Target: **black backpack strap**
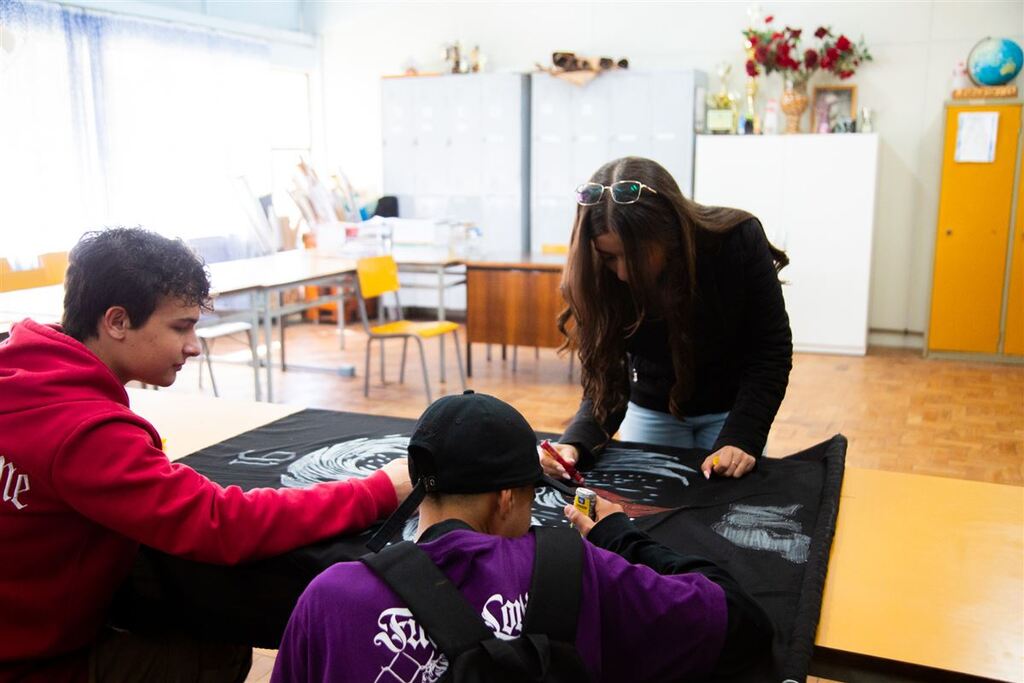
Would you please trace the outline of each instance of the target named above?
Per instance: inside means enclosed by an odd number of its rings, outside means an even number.
[[[494,635],[469,603],[423,550],[413,542],[405,541],[388,547],[377,553],[359,558],[399,596],[441,651],[451,659]]]
[[[534,531],[536,548],[527,609],[524,619],[523,634],[546,634],[550,640],[574,644],[576,637],[576,631],[581,595],[584,548],[582,539],[576,530],[568,528],[535,527]]]

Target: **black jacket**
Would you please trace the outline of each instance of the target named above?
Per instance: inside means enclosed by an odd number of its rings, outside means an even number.
[[[635,527],[625,514],[617,513],[604,518],[589,531],[588,540],[596,546],[614,552],[633,564],[642,564],[663,575],[690,573],[699,573],[720,586],[725,594],[728,615],[726,639],[715,670],[717,674],[726,675],[737,672],[770,655],[774,628],[766,612],[750,595],[745,592],[727,571],[709,560],[698,556],[681,554],[657,542]]]
[[[696,262],[697,287],[693,322],[693,392],[682,407],[685,415],[694,416],[730,411],[713,451],[730,444],[758,458],[763,451],[770,427],[785,393],[792,364],[792,337],[781,287],[764,231],[758,219],[751,219],[722,234],[704,236],[698,243]],[[630,401],[642,407],[669,413],[669,397],[675,378],[665,321],[647,319],[627,342],[627,369],[631,386]],[[595,456],[623,421],[625,408],[609,416],[602,426],[593,418],[591,401],[586,397],[560,441],[578,446],[582,457]]]

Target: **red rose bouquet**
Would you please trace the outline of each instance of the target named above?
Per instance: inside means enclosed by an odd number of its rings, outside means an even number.
[[[802,30],[788,27],[775,31],[771,26],[774,17],[767,16],[764,29],[747,28],[743,33],[747,40],[748,59],[746,63],[746,73],[753,78],[763,72],[767,74],[778,72],[788,79],[798,82],[805,82],[817,70],[829,71],[842,79],[850,78],[861,63],[873,60],[863,40],[853,44],[845,35],[834,36],[830,28],[820,27],[813,34],[820,42],[817,48],[802,50],[800,45]]]

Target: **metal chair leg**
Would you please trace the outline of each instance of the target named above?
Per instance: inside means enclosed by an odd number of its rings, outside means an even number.
[[[384,338],[379,338],[380,354],[380,369],[381,381],[382,385],[386,385],[385,366],[385,357]]]
[[[201,391],[203,388],[203,360],[208,357],[209,350],[205,339],[199,338],[200,345],[201,347],[202,357],[199,362],[198,371],[198,386]]]
[[[364,397],[369,397],[369,378],[371,354],[371,346],[373,341],[373,337],[368,337],[367,340],[365,354],[364,388]]]
[[[281,368],[282,372],[287,370],[285,347],[286,315],[282,313],[278,317],[279,326],[280,346]],[[284,307],[283,291],[278,293],[278,300],[277,302],[279,309]]]
[[[201,339],[201,344],[210,377],[212,387],[215,397],[219,397],[219,391],[216,382],[213,370],[209,347],[206,339]]]
[[[246,331],[251,355],[251,359],[254,375],[254,386],[255,400],[259,401],[261,398],[261,389],[259,376],[260,368],[259,355],[258,351],[257,326],[253,325]]]
[[[453,334],[458,367],[463,391],[467,390],[466,381],[466,374],[463,365],[459,339],[457,330],[453,330]]]
[[[444,344],[444,334],[438,336],[439,344],[439,364],[440,384],[446,385],[445,351]]]
[[[489,363],[492,359],[491,354],[491,344],[489,343],[487,344],[486,345],[486,359]]]
[[[407,348],[409,337],[403,337],[403,348],[400,369],[400,383],[404,383],[404,376],[406,364],[406,360]]]
[[[512,371],[514,374],[517,370],[518,346],[513,346],[512,363]]]
[[[425,388],[427,396],[428,406],[432,401],[432,397],[429,380],[427,364],[423,342],[419,337],[414,337],[417,341],[420,353]]]

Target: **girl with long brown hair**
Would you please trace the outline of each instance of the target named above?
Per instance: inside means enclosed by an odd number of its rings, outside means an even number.
[[[622,440],[711,450],[702,467],[704,474],[740,477],[754,468],[785,392],[792,363],[792,340],[777,270],[789,263],[785,254],[770,244],[758,219],[741,210],[698,205],[684,197],[670,173],[650,159],[627,157],[604,164],[577,192],[578,209],[561,287],[567,306],[557,321],[566,339],[564,348],[580,355],[584,401],[556,447],[569,463],[600,457],[601,450],[616,431]],[[568,476],[560,463],[541,451],[541,463],[550,475]]]

